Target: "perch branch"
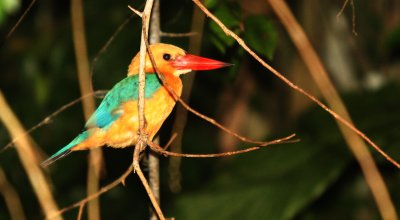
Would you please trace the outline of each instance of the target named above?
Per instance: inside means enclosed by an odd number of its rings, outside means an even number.
[[[143,185],[158,216],[161,220],[165,219],[165,218],[158,203],[156,198],[151,190],[149,185],[140,168],[139,163],[139,156],[142,151],[147,147],[147,140],[148,136],[145,130],[146,128],[146,121],[144,113],[145,105],[145,61],[146,53],[147,37],[145,38],[148,34],[149,26],[151,11],[153,6],[154,0],[147,0],[143,11],[141,15],[142,19],[142,23],[141,40],[139,56],[140,63],[139,68],[139,75],[138,79],[139,83],[138,108],[139,116],[138,114],[139,126],[139,137],[135,147],[134,154],[133,163],[134,169],[137,173]],[[134,8],[130,7],[131,11]]]

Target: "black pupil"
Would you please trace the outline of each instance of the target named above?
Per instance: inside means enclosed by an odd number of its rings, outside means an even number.
[[[169,59],[170,61],[171,55],[170,54],[163,54],[163,59],[168,61]]]

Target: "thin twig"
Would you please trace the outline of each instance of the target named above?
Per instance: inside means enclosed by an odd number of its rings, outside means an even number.
[[[350,0],[350,3],[352,10],[352,33],[356,36],[358,36],[358,32],[357,34],[355,27],[356,29],[356,21],[355,10],[354,1],[352,0]],[[349,1],[349,0],[345,0],[341,8],[337,14],[336,16],[336,20],[338,21],[340,16],[343,14],[344,10],[346,7]]]
[[[349,128],[356,133],[361,137],[377,151],[388,161],[395,166],[400,169],[400,164],[387,154],[367,136],[361,131],[341,116],[325,105],[321,101],[304,90],[292,82],[271,66],[258,56],[254,51],[249,48],[242,38],[237,35],[228,28],[215,16],[198,0],[191,0],[209,17],[223,30],[226,35],[231,37],[236,40],[239,45],[263,66],[270,71],[277,77],[290,87],[296,91],[302,94],[308,98],[319,106],[337,120]]]
[[[94,57],[91,63],[91,68],[90,72],[91,78],[93,78],[94,70],[97,62],[101,55],[103,55],[119,33],[124,29],[127,24],[131,21],[134,16],[133,14],[129,14],[131,15],[123,21],[124,22],[120,24],[116,30],[97,53]]]
[[[286,137],[274,140],[269,142],[262,145],[250,147],[242,150],[232,151],[220,153],[202,154],[190,154],[173,152],[167,151],[158,145],[153,142],[149,141],[148,140],[148,144],[152,150],[156,152],[165,156],[185,157],[194,158],[205,158],[224,157],[229,156],[246,153],[249,152],[254,151],[266,146],[284,143],[292,142],[296,142],[299,140],[290,140],[296,135],[294,134],[293,134]]]
[[[355,9],[354,2],[355,1],[351,0],[352,14],[352,33],[356,36],[358,36],[358,34],[356,30],[356,20]]]
[[[272,8],[281,20],[283,25],[287,30],[309,70],[322,94],[332,109],[339,114],[351,124],[352,120],[347,110],[345,105],[341,99],[333,84],[330,80],[328,74],[314,49],[313,48],[304,31],[284,1],[278,0],[268,0],[272,7]],[[360,137],[345,126],[337,121],[341,132],[358,162],[366,179],[368,185],[371,190],[375,200],[383,218],[384,219],[397,219],[397,215],[389,193],[381,175],[368,148]]]
[[[173,133],[171,138],[170,139],[164,147],[164,148],[162,149],[167,150],[173,142],[177,136],[178,134],[177,133]]]
[[[160,220],[165,220],[165,218],[157,201],[141,169],[139,164],[140,150],[146,147],[147,146],[147,142],[143,142],[146,141],[142,139],[138,141],[138,143],[135,148],[134,153],[133,166],[135,171],[139,177],[153,205],[154,209],[158,216]],[[143,144],[143,146],[138,146],[139,144]]]
[[[80,204],[78,213],[77,220],[81,220],[83,215],[83,211],[85,206],[85,204],[81,203],[83,204]]]
[[[162,32],[159,34],[163,37],[177,38],[182,37],[189,37],[194,36],[198,34],[197,32],[179,33],[172,33],[166,32]]]
[[[345,0],[342,5],[341,9],[339,11],[336,16],[336,20],[338,21],[340,16],[343,14],[344,10],[346,7],[349,1],[350,0]]]
[[[128,4],[128,8],[137,15],[137,16],[142,17],[142,12],[139,11],[129,5]]]
[[[117,179],[107,185],[103,187],[97,192],[88,196],[83,199],[79,201],[60,210],[52,215],[48,218],[46,219],[53,219],[62,214],[70,210],[81,206],[96,198],[113,188],[120,184],[124,185],[125,181],[125,180],[133,170],[133,165],[130,165],[126,171]]]
[[[19,26],[22,21],[30,10],[31,10],[33,6],[36,2],[38,0],[32,0],[30,4],[28,6],[24,11],[23,13],[19,18],[17,22],[16,22],[3,40],[0,45],[0,47],[2,47],[8,39],[15,31]]]

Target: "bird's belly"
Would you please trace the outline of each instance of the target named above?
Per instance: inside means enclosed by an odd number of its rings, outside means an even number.
[[[136,144],[138,133],[139,126],[138,111],[137,101],[130,101],[123,104],[122,109],[123,109],[123,113],[120,118],[115,121],[112,126],[109,127],[105,135],[105,141],[108,146],[119,148],[121,147],[125,147]],[[169,115],[173,109],[175,104],[175,101],[164,88],[159,89],[153,96],[145,101],[145,117],[147,125],[146,130],[149,139],[151,141],[160,128],[165,120]]]

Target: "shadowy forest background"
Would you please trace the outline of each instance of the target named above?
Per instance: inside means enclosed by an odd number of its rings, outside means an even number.
[[[228,37],[209,19],[205,17],[201,43],[201,51],[198,55],[235,64],[229,68],[197,73],[191,91],[189,104],[197,110],[215,119],[234,131],[257,140],[269,140],[295,133],[302,140],[298,143],[275,145],[252,152],[231,157],[204,159],[182,158],[180,166],[171,166],[170,158],[160,156],[161,206],[166,216],[173,216],[177,219],[380,219],[379,210],[357,162],[352,155],[333,118],[308,99],[291,89],[271,74],[252,58],[232,39]],[[398,162],[400,158],[400,2],[395,0],[385,1],[364,0],[348,3],[341,14],[342,0],[329,1],[309,0],[305,1],[286,1],[306,33],[339,92],[355,124]],[[30,128],[64,105],[81,96],[79,88],[73,44],[69,1],[38,0],[12,35],[6,39],[7,34],[31,2],[22,0],[0,0],[1,59],[0,90],[25,128]],[[232,30],[246,41],[251,48],[270,64],[298,85],[318,97],[320,92],[287,32],[266,0],[207,0],[204,5]],[[124,77],[131,59],[139,50],[141,19],[128,10],[127,5],[142,10],[145,1],[100,1],[86,0],[84,4],[85,26],[88,54],[92,65],[94,90],[109,89]],[[3,197],[0,201],[0,219],[11,219],[10,210],[6,204],[7,195],[20,200],[23,215],[20,219],[43,219],[44,215],[15,149],[11,148],[0,154],[0,191]],[[46,172],[51,183],[52,193],[60,209],[86,197],[87,165],[88,152],[76,152],[52,165]],[[100,197],[101,219],[149,219],[149,199],[136,175],[132,174],[126,179],[125,186],[119,185]],[[82,130],[84,123],[82,104],[77,103],[31,134],[37,154],[37,161],[41,161],[67,143]],[[210,124],[189,113],[182,137],[182,151],[186,153],[210,153],[237,150],[248,146]],[[188,0],[160,1],[161,30],[166,33],[189,33],[192,29],[193,2]],[[103,148],[104,160],[99,183],[104,185],[119,177],[132,162],[132,148],[124,149]],[[400,177],[399,170],[370,147],[396,210],[400,210]],[[182,121],[175,122],[173,112],[162,128],[160,134],[161,146],[169,140],[174,123],[186,123]],[[173,44],[188,50],[190,36],[175,37],[164,34],[161,42]],[[94,63],[93,59],[121,24],[131,17],[128,22]],[[0,146],[6,145],[12,140],[5,127],[0,126]],[[65,219],[76,219],[78,208],[62,214]],[[142,162],[143,171],[147,170],[146,160]]]

